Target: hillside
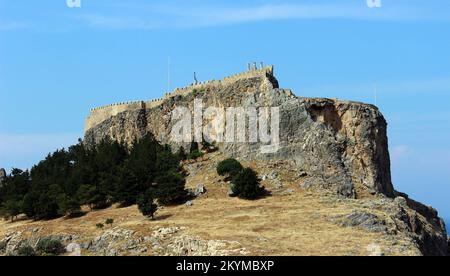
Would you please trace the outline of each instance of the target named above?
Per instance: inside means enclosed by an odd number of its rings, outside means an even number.
[[[135,206],[124,208],[113,207],[100,211],[88,212],[82,217],[71,219],[60,218],[55,220],[34,222],[29,220],[22,220],[14,223],[3,221],[0,225],[0,240],[8,241],[6,251],[11,251],[21,243],[32,241],[36,242],[39,237],[52,236],[62,240],[64,244],[75,243],[80,244],[82,248],[81,255],[407,255],[440,254],[438,244],[433,247],[431,243],[419,245],[426,239],[439,240],[440,231],[423,216],[405,206],[406,200],[399,198],[394,200],[383,196],[368,195],[359,199],[344,198],[322,189],[307,188],[314,179],[307,176],[299,176],[288,162],[243,162],[243,164],[255,168],[263,179],[263,183],[273,195],[256,201],[248,201],[228,197],[228,185],[215,171],[215,165],[225,157],[218,152],[207,155],[197,162],[192,162],[184,166],[188,172],[187,187],[194,189],[200,184],[204,185],[207,191],[192,201],[192,206],[184,205],[164,208],[158,212],[154,222],[141,215]],[[101,230],[95,224],[103,222],[108,218],[114,218],[114,224]]]
[[[34,222],[25,220],[12,223],[4,221],[0,225],[0,254],[13,253],[20,244],[34,244],[42,237],[51,236],[74,248],[82,247],[81,253],[89,255],[448,255],[448,242],[444,222],[433,208],[422,204],[395,190],[391,177],[387,122],[376,106],[344,100],[297,97],[290,89],[281,89],[272,66],[255,66],[246,71],[220,80],[193,84],[184,88],[179,88],[160,99],[128,103],[119,103],[92,109],[86,121],[85,138],[75,149],[82,153],[110,141],[123,150],[104,150],[96,163],[83,163],[78,168],[85,180],[72,171],[70,182],[58,173],[74,165],[65,152],[56,152],[52,162],[42,163],[33,182],[48,178],[48,174],[55,173],[60,186],[56,191],[78,189],[70,194],[74,197],[85,196],[89,199],[101,197],[100,203],[107,203],[109,194],[100,188],[117,183],[125,194],[132,187],[169,189],[178,177],[171,170],[171,180],[164,179],[166,171],[158,168],[177,167],[179,159],[160,159],[150,151],[154,144],[146,144],[149,134],[169,158],[182,147],[195,153],[191,146],[202,144],[202,149],[205,137],[227,137],[213,141],[216,151],[183,164],[188,188],[195,190],[205,187],[207,191],[184,205],[165,207],[159,210],[155,221],[144,218],[135,206],[124,208],[113,207],[102,211],[87,212],[83,217]],[[229,197],[230,184],[216,174],[216,164],[229,157],[237,158],[244,166],[254,169],[271,195],[261,199],[250,201]],[[50,202],[53,181],[42,181],[45,188],[28,197],[26,203],[33,206],[31,215],[41,214],[34,198],[39,198],[39,205],[49,206],[53,216],[57,207],[73,204],[66,196],[60,205]],[[126,156],[129,147],[134,163],[119,167],[106,156]],[[114,224],[101,229],[96,226],[108,219],[114,219]],[[128,177],[117,177],[116,169]],[[136,169],[138,173],[133,176],[129,172]],[[98,178],[85,178],[92,174]],[[159,173],[164,177],[154,178]]]
[[[186,112],[183,116],[199,117],[199,125],[191,124],[184,129],[182,135],[201,140],[203,136],[219,136],[222,132],[227,138],[216,142],[221,152],[228,156],[239,157],[245,160],[289,160],[294,161],[298,171],[302,170],[324,180],[316,183],[345,196],[353,197],[357,192],[381,193],[391,197],[395,196],[391,179],[387,132],[387,124],[382,114],[375,106],[363,103],[329,99],[296,97],[291,90],[279,88],[279,83],[274,74],[274,66],[255,68],[249,71],[224,78],[224,80],[193,84],[185,88],[180,88],[156,101],[156,105],[147,105],[145,101],[137,109],[135,104],[122,103],[92,110],[86,122],[85,143],[92,146],[106,138],[131,144],[135,139],[139,140],[148,133],[152,133],[162,144],[169,144],[175,150],[182,146],[187,150],[192,140],[174,141],[172,134],[179,121],[173,119],[175,112]],[[231,120],[236,119],[236,127],[227,132],[231,122],[220,122],[217,127],[213,126],[222,115],[210,116],[195,113],[206,113],[208,109],[220,113],[226,118],[231,110]],[[262,121],[267,124],[265,133],[257,127]],[[276,131],[269,131],[273,123],[278,135],[266,135]],[[258,123],[250,127],[251,116],[253,121]],[[277,150],[265,152],[272,147]],[[209,133],[204,133],[206,129],[212,129]],[[189,122],[196,118],[187,118]],[[248,115],[253,112],[257,115]]]

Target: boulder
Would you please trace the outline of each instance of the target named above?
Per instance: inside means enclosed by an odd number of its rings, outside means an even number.
[[[278,173],[276,171],[272,171],[267,175],[267,179],[270,180],[274,180],[278,178]]]
[[[401,196],[399,196],[395,198],[394,201],[398,206],[404,208],[408,206],[407,201],[407,199]]]
[[[76,243],[71,243],[66,246],[66,252],[67,252],[69,256],[81,256],[81,248],[80,244]]]
[[[383,232],[387,231],[386,222],[375,215],[364,211],[353,211],[353,212],[345,216],[340,220],[338,224],[345,227],[359,227],[367,230],[371,232]]]
[[[291,194],[295,192],[295,190],[293,189],[287,189],[286,192],[287,193]]]
[[[194,192],[194,195],[197,196],[198,196],[207,192],[206,187],[202,184],[198,184]]]

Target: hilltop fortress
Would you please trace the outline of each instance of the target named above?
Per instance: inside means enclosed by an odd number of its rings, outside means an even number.
[[[221,80],[213,80],[193,83],[186,87],[180,88],[176,88],[172,93],[167,93],[161,98],[144,101],[136,101],[116,103],[91,109],[90,114],[86,120],[85,125],[85,131],[86,131],[99,124],[107,119],[116,115],[122,112],[134,110],[154,108],[161,105],[164,101],[176,96],[185,96],[191,93],[195,90],[218,90],[240,80],[256,78],[266,78],[271,79],[275,88],[278,88],[278,83],[275,82],[274,71],[273,65],[265,66],[261,61],[259,69],[256,62],[252,64],[248,62],[247,66],[247,70],[243,72],[226,77]]]
[[[407,232],[425,255],[447,255],[447,237],[443,221],[439,218],[436,210],[413,200],[395,190],[391,181],[390,158],[388,148],[387,123],[377,107],[369,104],[331,99],[297,97],[290,89],[282,89],[274,75],[274,66],[248,65],[245,72],[227,77],[221,80],[196,83],[184,88],[179,88],[160,99],[119,104],[93,109],[86,123],[84,143],[92,146],[106,138],[124,142],[129,144],[151,132],[159,142],[169,144],[175,151],[181,146],[189,150],[190,143],[176,143],[171,138],[171,131],[175,124],[172,120],[172,112],[179,107],[184,107],[192,113],[198,99],[203,103],[203,108],[212,107],[223,108],[236,107],[249,108],[274,107],[279,109],[279,150],[269,153],[261,152],[260,148],[266,144],[262,142],[220,142],[216,143],[220,153],[227,157],[233,157],[246,162],[288,162],[293,170],[289,173],[298,180],[297,184],[299,189],[312,189],[325,190],[347,199],[365,199],[379,197],[389,203],[385,206],[395,206],[391,211],[399,232]],[[210,122],[203,116],[201,124],[190,128],[203,128]],[[249,124],[239,127],[246,133],[250,133]]]
[[[361,103],[345,101],[296,97],[291,90],[279,88],[279,84],[274,75],[274,69],[272,65],[267,66],[247,63],[247,71],[217,80],[195,83],[183,88],[178,88],[159,99],[115,104],[93,109],[86,121],[85,132],[85,144],[95,144],[106,137],[125,142],[129,144],[150,132],[162,143],[170,144],[174,150],[180,147],[189,148],[189,144],[177,143],[169,138],[174,123],[171,119],[171,113],[175,108],[180,106],[189,108],[192,112],[194,100],[202,100],[204,107],[212,106],[224,108],[233,107],[280,107],[279,144],[281,150],[272,154],[265,154],[258,152],[263,143],[218,143],[220,150],[228,155],[248,159],[289,159],[311,174],[320,175],[322,185],[326,187],[328,181],[332,181],[338,193],[348,196],[354,196],[356,189],[368,189],[372,192],[377,192],[392,196],[394,192],[391,181],[389,156],[386,131],[386,122],[376,107]],[[244,132],[249,133],[248,125],[244,125]],[[203,117],[203,125],[208,124]]]

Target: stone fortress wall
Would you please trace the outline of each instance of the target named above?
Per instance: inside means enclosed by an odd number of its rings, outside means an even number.
[[[252,64],[248,63],[246,71],[226,77],[221,80],[213,80],[193,83],[186,87],[180,88],[176,88],[172,93],[167,93],[161,98],[145,101],[136,101],[116,103],[91,109],[88,117],[85,122],[85,132],[104,121],[122,112],[143,109],[147,109],[159,106],[165,100],[171,97],[182,95],[183,96],[187,95],[195,90],[210,89],[219,89],[240,80],[260,77],[273,76],[274,70],[273,65],[265,66],[261,62],[259,69],[256,62]]]

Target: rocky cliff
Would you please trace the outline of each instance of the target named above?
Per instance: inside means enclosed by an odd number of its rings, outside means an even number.
[[[382,196],[388,198],[401,197],[404,208],[411,210],[397,213],[405,225],[403,230],[414,233],[418,246],[423,253],[429,255],[445,255],[447,249],[446,234],[443,221],[439,218],[435,210],[409,199],[406,195],[395,192],[391,180],[387,133],[387,124],[383,116],[375,106],[362,103],[329,99],[296,97],[289,89],[280,89],[272,71],[256,75],[247,75],[221,85],[204,85],[191,90],[185,88],[183,93],[175,93],[166,97],[157,105],[124,111],[91,125],[86,131],[84,141],[88,144],[93,145],[105,137],[130,143],[148,133],[152,133],[163,143],[171,144],[175,150],[181,145],[189,149],[188,143],[173,143],[170,133],[175,123],[172,119],[172,111],[178,107],[186,107],[193,112],[195,99],[202,101],[204,108],[212,106],[221,108],[234,107],[279,107],[279,148],[276,152],[265,153],[260,150],[262,143],[222,142],[217,144],[221,152],[226,156],[231,156],[245,160],[266,161],[289,160],[296,169],[297,174],[306,175],[312,180],[304,184],[304,188],[321,188],[347,198],[355,199],[373,196]],[[414,214],[420,214],[424,220],[415,219]],[[203,125],[208,123],[205,119]]]
[[[173,145],[175,149],[180,145],[172,142],[170,133],[174,124],[170,113],[177,107],[182,106],[193,109],[194,99],[200,99],[205,107],[211,106],[220,107],[280,107],[280,149],[273,153],[264,153],[260,151],[261,143],[219,143],[220,149],[227,155],[249,159],[262,160],[287,159],[295,161],[299,169],[322,180],[319,185],[330,186],[344,196],[354,196],[359,192],[382,193],[392,198],[394,192],[391,181],[389,158],[385,119],[375,106],[360,103],[326,99],[316,99],[295,97],[291,91],[278,88],[278,83],[274,77],[242,78],[222,87],[201,89],[193,93],[169,97],[158,106],[148,109],[136,109],[119,113],[88,129],[85,135],[85,141],[89,144],[93,144],[106,137],[131,143],[136,137],[138,139],[150,131],[161,141]]]

